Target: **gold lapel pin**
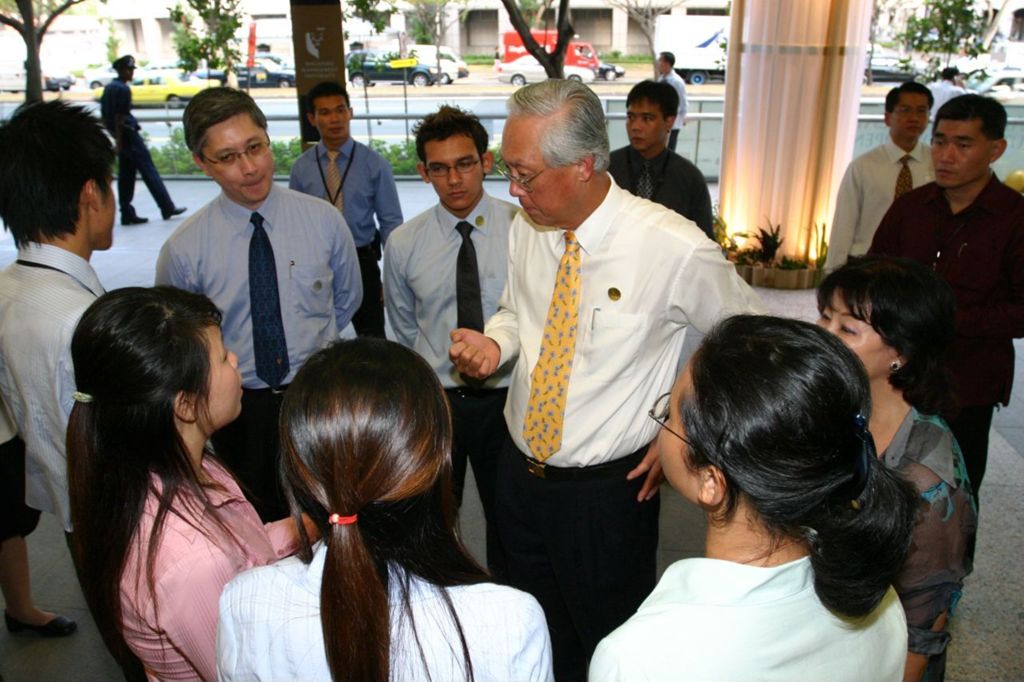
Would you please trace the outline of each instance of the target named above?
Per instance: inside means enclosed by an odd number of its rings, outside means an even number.
[[[482,215],[478,215],[475,219],[475,225],[478,227],[482,227],[484,224],[484,218]]]
[[[621,293],[619,289],[615,287],[611,287],[608,291],[608,295],[611,301],[618,301],[621,297]]]

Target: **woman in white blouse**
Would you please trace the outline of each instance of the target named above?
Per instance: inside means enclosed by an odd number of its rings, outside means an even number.
[[[470,557],[455,533],[456,513],[450,478],[451,426],[447,403],[434,371],[413,351],[388,341],[361,339],[336,344],[313,355],[296,375],[282,406],[282,467],[285,490],[294,516],[305,512],[319,525],[322,541],[301,549],[298,557],[239,575],[222,593],[218,638],[218,672],[220,680],[350,680],[354,682],[489,680],[500,682],[552,679],[550,645],[544,614],[532,596],[488,581],[486,572]]]
[[[662,397],[649,414],[663,425],[656,442],[667,479],[684,497],[703,508],[708,518],[705,557],[683,560],[671,566],[636,614],[599,644],[590,667],[590,680],[717,680],[814,680],[879,682],[901,680],[907,637],[903,612],[891,584],[908,550],[916,505],[914,490],[877,460],[868,429],[870,394],[862,364],[839,340],[808,323],[769,317],[737,316],[723,321],[709,334],[668,395]]]

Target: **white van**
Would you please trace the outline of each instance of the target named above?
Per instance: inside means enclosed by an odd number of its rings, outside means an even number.
[[[439,80],[443,84],[449,84],[459,78],[467,77],[469,73],[467,65],[453,49],[447,46],[441,46],[439,50],[435,45],[424,45],[418,44],[409,47],[409,55],[417,58],[421,64],[436,72],[438,65],[438,56],[440,52],[440,62],[441,72]]]

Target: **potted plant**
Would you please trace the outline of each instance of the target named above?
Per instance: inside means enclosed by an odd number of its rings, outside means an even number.
[[[767,229],[759,228],[756,237],[759,243],[758,256],[758,263],[752,274],[752,285],[760,287],[772,287],[774,283],[774,270],[773,265],[779,250],[784,240],[781,236],[781,224],[773,226],[769,220]]]
[[[815,266],[812,281],[810,285],[815,287],[819,285],[824,275],[824,269],[827,258],[828,250],[828,244],[826,232],[826,223],[823,222],[819,227],[817,223],[813,223],[817,247],[817,253],[815,261]]]
[[[783,257],[780,263],[776,266],[774,276],[774,287],[780,289],[794,289],[807,288],[813,280],[806,276],[811,273],[807,261]]]

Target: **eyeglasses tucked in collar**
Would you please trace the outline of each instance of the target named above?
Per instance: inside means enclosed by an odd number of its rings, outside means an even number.
[[[663,428],[684,442],[687,442],[685,437],[675,431],[666,425],[670,414],[671,393],[665,393],[657,398],[653,406],[648,412],[648,416],[659,424]]]
[[[515,184],[528,193],[533,191],[531,184],[540,174],[544,172],[547,168],[541,170],[528,177],[524,177],[519,175],[514,175],[510,169],[502,161],[495,164],[496,171],[510,182]]]

